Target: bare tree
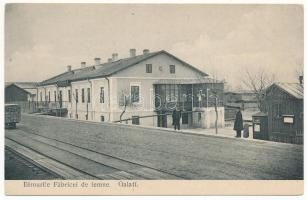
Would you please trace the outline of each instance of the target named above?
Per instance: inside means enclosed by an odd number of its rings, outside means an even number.
[[[257,104],[257,105],[261,112],[262,111],[264,110],[264,105],[263,103],[265,95],[265,89],[272,84],[275,80],[275,76],[266,72],[262,69],[261,69],[257,71],[259,72],[253,73],[249,72],[247,69],[245,78],[242,81],[245,86],[249,89],[256,94]]]
[[[296,77],[295,77],[300,83],[303,82],[303,79],[301,79],[304,75],[304,69],[300,64],[300,66],[296,68],[295,73]]]
[[[295,78],[297,79],[300,77],[298,76],[303,76],[304,74],[304,67],[303,60],[297,60],[295,64],[296,64],[295,73]]]
[[[126,90],[122,90],[120,94],[120,100],[119,105],[123,107],[123,109],[120,115],[120,123],[122,122],[122,118],[124,114],[126,111],[127,106],[129,103],[130,96],[128,95],[128,91]]]
[[[304,68],[303,67],[299,67],[295,70],[296,74],[296,78],[300,77],[298,76],[303,76],[304,74]]]

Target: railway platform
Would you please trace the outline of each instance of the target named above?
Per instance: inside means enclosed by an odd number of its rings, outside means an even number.
[[[28,157],[39,165],[45,167],[64,179],[106,179],[111,180],[128,179],[139,180],[143,179],[156,180],[176,180],[180,179],[191,180],[290,180],[303,179],[303,145],[298,145],[256,140],[246,140],[227,137],[217,137],[209,135],[185,134],[177,131],[156,129],[121,124],[89,122],[64,119],[55,117],[35,115],[23,115],[22,120],[17,129],[5,131],[5,145]]]

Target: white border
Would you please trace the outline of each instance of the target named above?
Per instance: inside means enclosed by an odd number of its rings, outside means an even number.
[[[236,4],[249,4],[253,3],[274,4],[305,4],[304,0],[260,0],[255,1],[247,0],[182,0],[169,0],[165,1],[161,0],[113,0],[112,3],[206,3],[223,4],[227,3]],[[1,13],[0,17],[1,29],[0,33],[1,37],[1,57],[0,59],[2,64],[0,70],[1,78],[1,92],[2,94],[0,99],[1,105],[4,105],[4,66],[4,15],[5,3],[110,3],[110,1],[102,0],[77,1],[67,0],[7,0],[0,2],[1,6]],[[47,199],[52,199],[56,198],[61,199],[83,199],[84,197],[80,196],[79,197],[75,196],[71,197],[66,196],[64,197],[55,197],[51,196],[37,197],[33,197],[29,196],[25,197],[10,197],[4,196],[4,186],[2,181],[0,181],[1,194],[1,199],[13,199],[17,198],[24,199],[42,198]],[[304,199],[305,195],[303,196],[288,196],[284,197],[276,196],[263,197],[261,196],[255,197],[249,196],[248,199],[272,199],[276,200],[293,199]],[[170,196],[168,197],[135,197],[131,196],[129,197],[125,197],[125,199],[173,199],[186,199],[187,197]],[[215,200],[224,199],[243,199],[247,199],[247,197],[231,197],[227,196],[219,197],[197,197],[193,196],[188,199],[217,199]],[[1,113],[0,118],[2,122],[0,125],[2,136],[4,138],[4,122],[3,116],[4,106],[0,106],[0,111]],[[123,199],[123,197],[99,197],[86,197],[92,199]],[[4,172],[3,161],[0,173],[2,180],[4,180]],[[4,152],[2,147],[0,156],[2,161],[4,160]],[[4,146],[4,140],[2,138],[0,141],[3,148]],[[306,27],[306,21],[304,16],[304,27]],[[306,174],[306,166],[304,163],[304,171]],[[307,109],[305,105],[304,111],[306,114]],[[303,159],[306,160],[306,152]],[[306,50],[304,53],[304,57],[306,57]],[[306,125],[306,116],[304,122]],[[306,136],[305,138],[305,145],[306,143]],[[306,183],[304,187],[306,189]],[[304,7],[304,12],[306,10]],[[305,42],[304,45],[305,48]]]

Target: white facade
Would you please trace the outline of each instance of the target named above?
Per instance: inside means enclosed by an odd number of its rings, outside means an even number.
[[[50,104],[55,104],[54,108],[59,108],[59,97],[60,91],[62,94],[62,102],[63,108],[67,108],[68,112],[67,117],[75,119],[97,121],[101,121],[101,116],[105,117],[105,121],[111,121],[109,117],[110,115],[109,102],[108,85],[108,81],[103,78],[98,79],[82,80],[83,81],[72,82],[70,86],[64,87],[57,87],[56,85],[40,86],[38,89],[38,101],[44,101],[49,102],[49,93],[50,95]],[[104,88],[104,101],[100,102],[100,94],[101,88]],[[88,101],[88,88],[90,91],[90,101]],[[82,90],[84,90],[84,100],[83,102],[82,95]],[[69,98],[69,90],[71,94],[71,98]],[[78,103],[76,99],[76,98],[78,98]],[[76,96],[78,92],[78,97]]]
[[[143,116],[156,115],[154,101],[154,85],[157,81],[166,80],[199,79],[203,77],[198,71],[191,68],[174,58],[165,54],[160,54],[147,59],[114,74],[106,78],[102,77],[100,78],[76,81],[72,81],[70,86],[64,87],[58,87],[54,85],[39,86],[38,90],[37,101],[49,101],[49,93],[50,95],[50,102],[59,101],[59,95],[62,91],[62,107],[67,109],[68,113],[66,117],[80,120],[101,121],[119,121],[124,108],[123,101],[124,96],[128,97],[128,99],[131,99],[131,90],[133,86],[137,86],[139,89],[139,102],[129,102],[125,112],[122,116],[122,119],[128,119],[134,116]],[[139,118],[140,125],[157,126],[157,117]],[[151,64],[152,68],[152,73],[146,73],[146,64]],[[170,65],[175,65],[175,73],[170,73]],[[84,103],[82,100],[82,88],[84,91]],[[88,103],[88,89],[90,92],[90,100]],[[76,102],[76,91],[78,91],[78,102]],[[71,94],[71,99],[69,102],[69,90]],[[102,97],[101,92],[103,89],[103,100],[101,100]],[[131,123],[130,119],[127,123]]]

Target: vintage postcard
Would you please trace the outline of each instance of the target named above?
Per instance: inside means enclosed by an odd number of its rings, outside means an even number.
[[[304,5],[278,4],[103,4],[43,4],[9,3],[5,5],[5,67],[5,114],[5,191],[7,195],[297,195],[303,195],[303,140],[304,28]]]

